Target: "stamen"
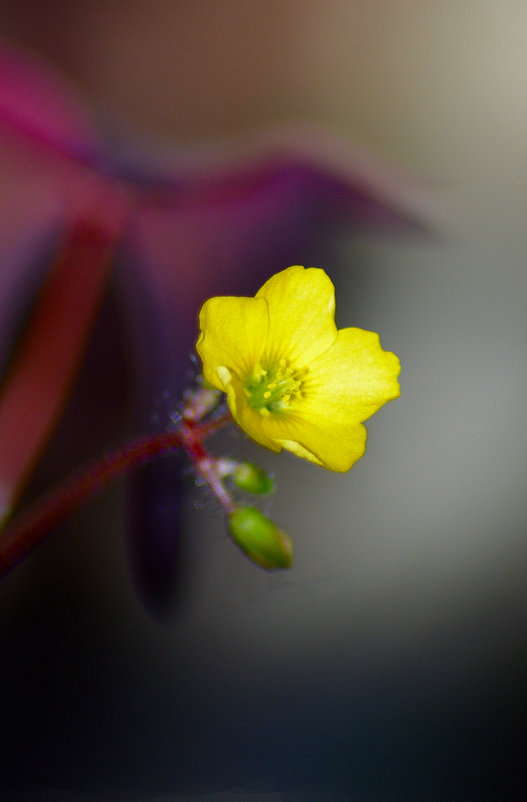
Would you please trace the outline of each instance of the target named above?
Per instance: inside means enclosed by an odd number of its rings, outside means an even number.
[[[298,397],[302,395],[303,383],[307,370],[298,371],[289,366],[286,358],[281,358],[276,366],[272,365],[263,368],[260,364],[256,365],[250,376],[245,383],[245,391],[249,405],[258,411],[263,416],[283,411]]]

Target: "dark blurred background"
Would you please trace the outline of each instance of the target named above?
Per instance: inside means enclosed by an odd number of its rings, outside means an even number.
[[[431,240],[342,237],[331,243],[325,265],[337,284],[337,323],[380,331],[384,346],[400,355],[402,396],[370,421],[367,454],[347,476],[332,475],[288,456],[265,455],[240,439],[223,443],[278,472],[278,491],[267,509],[296,539],[294,571],[273,577],[247,563],[227,540],[216,508],[195,490],[185,512],[189,574],[185,590],[169,621],[155,622],[138,600],[128,571],[123,536],[124,489],[118,484],[76,516],[43,550],[3,582],[0,592],[2,702],[0,768],[7,799],[182,799],[353,800],[520,800],[525,798],[526,720],[526,357],[527,245],[526,230],[527,12],[523,2],[311,0],[82,1],[1,1],[0,35],[44,56],[75,84],[101,119],[167,149],[247,131],[262,124],[301,119],[327,125],[352,141],[431,182],[424,215],[440,235]],[[120,423],[107,418],[101,399],[89,396],[88,371],[80,377],[73,406],[108,429]],[[109,382],[124,355],[105,346],[107,308],[101,319],[87,361],[105,353]],[[68,434],[67,416],[47,458],[59,465]]]

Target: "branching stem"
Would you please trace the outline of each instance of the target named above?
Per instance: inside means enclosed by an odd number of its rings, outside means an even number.
[[[211,458],[205,448],[204,440],[231,420],[230,415],[223,415],[202,423],[184,421],[173,431],[143,436],[109,453],[100,459],[83,467],[35,503],[0,534],[0,577],[4,576],[25,559],[68,517],[115,479],[159,456],[170,454],[184,448],[199,474],[204,475],[201,466],[211,463]]]

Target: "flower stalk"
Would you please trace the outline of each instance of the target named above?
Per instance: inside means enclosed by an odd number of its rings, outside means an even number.
[[[161,456],[168,456],[182,449],[186,452],[196,474],[215,496],[227,518],[231,536],[253,562],[267,569],[287,567],[291,564],[292,548],[290,539],[254,508],[239,507],[223,481],[226,477],[224,466],[229,460],[214,458],[205,447],[206,439],[232,421],[231,413],[219,413],[200,421],[200,415],[206,415],[218,405],[220,394],[215,393],[210,403],[203,405],[203,387],[199,385],[197,389],[186,394],[186,405],[180,420],[167,432],[145,435],[85,466],[36,502],[0,534],[0,579],[23,561],[56,530],[58,526],[85,503],[117,478]],[[261,488],[255,491],[248,485],[248,492],[269,492]],[[240,517],[244,520],[241,529],[238,524]]]
[[[135,440],[80,469],[56,488],[38,500],[24,513],[0,534],[0,577],[8,573],[26,558],[55,531],[58,526],[92,497],[97,494],[113,481],[128,472],[164,455],[170,455],[181,449],[186,451],[197,473],[205,480],[228,514],[234,510],[234,504],[219,481],[213,469],[214,460],[205,449],[203,441],[231,420],[230,415],[221,415],[207,422],[199,423],[183,421],[177,429],[162,433],[146,435]]]

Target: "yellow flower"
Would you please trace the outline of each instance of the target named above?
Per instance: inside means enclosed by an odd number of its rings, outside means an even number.
[[[347,471],[365,453],[366,431],[362,423],[386,402],[399,396],[399,361],[393,353],[383,351],[377,334],[356,328],[337,329],[334,320],[335,304],[333,283],[322,269],[292,266],[270,278],[253,298],[239,297],[214,297],[205,302],[200,313],[201,332],[197,345],[206,379],[215,387],[226,393],[232,416],[244,431],[257,442],[276,452],[284,448],[317,464],[336,471]]]

